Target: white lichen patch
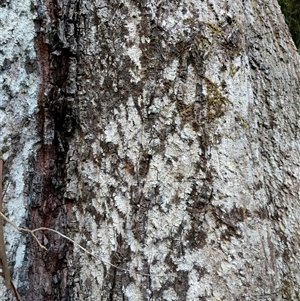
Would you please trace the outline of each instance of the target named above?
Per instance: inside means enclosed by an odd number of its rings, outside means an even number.
[[[120,139],[117,128],[117,125],[111,122],[112,123],[107,124],[106,129],[104,131],[105,137],[105,141],[107,142],[111,142],[116,144],[119,140]]]
[[[212,283],[209,283],[206,278],[201,278],[197,272],[198,271],[192,270],[191,271],[189,275],[189,288],[187,294],[187,300],[189,301],[196,300],[201,297],[205,297],[210,296],[213,288],[212,287]]]
[[[176,59],[175,59],[170,66],[167,66],[164,71],[164,76],[167,80],[174,81],[177,76],[177,70],[179,63],[180,62]]]
[[[134,45],[130,48],[128,48],[127,53],[130,58],[135,64],[138,68],[139,69],[143,68],[141,67],[140,58],[142,54],[142,52],[138,46]]]
[[[170,289],[165,290],[163,294],[163,300],[170,301],[175,301],[179,300],[179,297],[176,292],[173,288],[168,288]]]
[[[23,226],[27,217],[28,200],[30,196],[25,195],[25,185],[28,174],[28,167],[29,161],[35,153],[35,146],[37,139],[35,116],[37,105],[37,96],[39,83],[39,79],[36,68],[25,68],[29,65],[34,66],[36,63],[36,56],[34,48],[34,36],[35,32],[33,20],[37,17],[31,10],[31,1],[26,0],[22,1],[9,1],[1,3],[0,16],[0,30],[1,34],[0,49],[0,63],[1,67],[0,78],[0,147],[1,155],[5,162],[8,171],[4,185],[4,189],[7,189],[3,200],[4,212],[16,225]],[[6,246],[7,253],[14,272],[12,278],[16,287],[21,286],[27,286],[24,273],[24,262],[26,238],[8,224],[6,224],[4,236],[7,243]],[[0,290],[0,295],[5,299],[4,287],[1,283]],[[10,164],[10,159],[13,158]]]
[[[299,93],[295,66],[290,63],[288,68],[279,62],[278,55],[281,51],[273,42],[269,28],[276,28],[269,21],[265,7],[274,6],[272,2],[259,8],[250,1],[242,5],[238,2],[222,3],[191,0],[180,2],[148,1],[146,9],[141,2],[126,2],[125,36],[119,36],[122,49],[121,53],[129,56],[132,64],[125,74],[118,70],[113,80],[113,91],[112,112],[94,121],[93,128],[96,137],[92,144],[92,156],[80,166],[80,181],[87,181],[96,197],[92,203],[77,204],[83,213],[75,215],[79,220],[84,218],[85,211],[98,212],[98,222],[94,216],[90,220],[92,227],[80,222],[80,232],[93,231],[91,246],[106,260],[114,260],[122,269],[108,268],[108,277],[115,272],[119,290],[99,286],[99,292],[112,290],[116,299],[140,300],[152,298],[155,291],[158,300],[228,300],[232,299],[253,300],[260,296],[281,292],[282,279],[287,279],[289,288],[298,289],[299,277],[299,257],[297,236],[299,232],[299,163],[297,130],[299,110],[295,97]],[[128,90],[118,87],[118,76],[126,78]],[[78,151],[84,154],[91,148],[85,141]],[[282,56],[290,62],[294,62],[287,50]],[[94,272],[98,266],[84,259]],[[115,21],[120,8],[116,9],[112,15]],[[277,48],[270,56],[265,49]],[[70,142],[70,149],[78,148],[78,144]],[[102,81],[90,70],[103,89]],[[96,293],[91,293],[86,300],[93,300]],[[90,110],[99,110],[95,101]],[[297,299],[292,293],[286,299]],[[121,60],[117,50],[114,55]],[[278,41],[283,49],[287,46]],[[264,34],[257,38],[260,31]]]
[[[122,195],[118,195],[114,196],[114,199],[116,206],[121,213],[125,215],[129,214],[130,206],[128,196],[126,199],[126,196]]]
[[[129,299],[127,300],[134,301],[138,301],[143,299],[140,289],[132,283],[133,284],[129,284],[125,289],[125,296]]]

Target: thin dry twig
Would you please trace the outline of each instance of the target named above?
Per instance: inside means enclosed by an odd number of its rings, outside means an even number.
[[[21,232],[25,232],[31,234],[38,244],[40,248],[44,249],[42,250],[47,250],[47,248],[41,244],[37,237],[36,238],[35,232],[42,231],[49,231],[57,234],[69,241],[73,243],[76,246],[89,255],[90,255],[95,258],[99,259],[104,263],[117,269],[122,271],[135,273],[143,276],[154,277],[152,276],[159,277],[165,277],[165,273],[164,275],[160,275],[143,273],[138,271],[134,271],[123,268],[122,268],[104,260],[95,255],[69,237],[56,230],[50,228],[44,227],[40,227],[32,230],[25,228],[19,227],[2,213],[3,212],[0,212],[0,216],[18,231]]]
[[[31,234],[38,244],[42,249],[47,250],[47,248],[40,243],[40,242],[34,233],[35,232],[39,229],[32,230],[34,231],[25,228],[19,227],[13,222],[9,219],[1,212],[0,213],[1,217],[12,226],[18,231],[21,232],[26,232]]]
[[[165,275],[160,275],[143,273],[138,271],[134,271],[119,267],[98,257],[79,244],[72,239],[58,231],[50,228],[44,227],[40,227],[32,230],[24,228],[18,226],[2,213],[2,198],[0,197],[0,246],[3,246],[3,248],[0,248],[0,266],[3,271],[0,275],[4,278],[6,286],[11,290],[16,297],[18,301],[22,301],[22,300],[17,291],[14,285],[11,280],[8,267],[5,249],[2,219],[8,223],[19,232],[25,232],[30,234],[35,240],[41,249],[46,250],[48,249],[43,245],[40,242],[34,232],[43,231],[49,231],[57,234],[71,242],[76,246],[89,255],[102,261],[103,263],[122,271],[128,272],[132,272],[140,275],[149,277],[153,276],[158,277],[165,277]],[[2,195],[2,172],[3,162],[4,161],[0,160],[0,196]]]
[[[1,213],[2,218],[0,218],[0,266],[2,270],[0,274],[4,279],[4,282],[7,288],[11,291],[18,301],[22,301],[22,299],[17,290],[12,280],[11,279],[9,270],[8,265],[7,256],[5,248],[5,244],[3,227],[3,223],[2,219],[3,217]],[[4,160],[0,159],[0,212],[2,212],[2,179],[3,161]]]
[[[5,284],[9,290],[10,288],[11,290],[10,281],[10,276],[8,266],[6,253],[5,249],[5,245],[3,227],[3,223],[1,218],[0,220],[0,265],[2,269],[2,276],[4,279]],[[2,174],[3,162],[4,161],[0,160],[0,210],[2,213]]]

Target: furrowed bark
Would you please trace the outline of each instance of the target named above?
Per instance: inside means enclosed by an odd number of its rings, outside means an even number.
[[[298,233],[300,229],[299,177],[300,173],[299,142],[299,56],[291,39],[276,1],[154,1],[59,0],[39,2],[33,9],[37,12],[35,46],[40,87],[36,95],[38,108],[33,115],[35,127],[35,144],[22,153],[27,167],[25,186],[21,190],[28,199],[27,208],[29,228],[50,227],[69,236],[95,256],[85,254],[58,235],[45,231],[40,233],[39,240],[50,249],[42,253],[33,239],[26,243],[29,260],[28,278],[29,290],[21,290],[28,300],[137,300],[298,300],[300,295],[299,278],[300,262]],[[7,151],[8,164],[5,173],[8,180],[20,158],[20,148]],[[9,216],[16,217],[10,207],[17,201],[13,198],[8,208]],[[21,141],[25,133],[23,129],[14,141]],[[14,194],[11,188],[6,199]]]
[[[37,153],[30,185],[30,190],[32,201],[29,210],[29,221],[31,228],[38,228],[43,227],[55,229],[62,233],[66,232],[68,221],[68,212],[72,210],[64,196],[65,180],[65,165],[67,160],[68,140],[72,133],[71,107],[73,90],[70,83],[72,71],[72,55],[69,46],[65,44],[61,35],[63,30],[61,22],[64,22],[65,15],[60,12],[59,3],[48,1],[38,3],[37,8],[39,15],[36,21],[37,35],[35,42],[35,47],[38,58],[40,76],[41,80],[38,97],[38,131],[40,138],[39,148]],[[67,267],[66,260],[68,248],[68,242],[58,234],[45,230],[39,237],[48,250],[43,253],[33,239],[29,249],[30,262],[28,299],[33,300],[69,300],[66,276]]]

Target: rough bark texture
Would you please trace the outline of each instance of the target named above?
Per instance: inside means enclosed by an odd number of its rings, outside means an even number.
[[[43,231],[39,237],[48,248],[47,252],[40,251],[36,243],[6,227],[7,246],[14,280],[25,300],[168,300],[300,300],[300,214],[299,191],[300,164],[298,151],[300,146],[299,59],[276,1],[153,1],[47,0],[33,4],[24,0],[20,11],[17,1],[2,2],[1,17],[10,12],[8,23],[17,22],[6,28],[1,55],[2,70],[1,141],[5,161],[7,191],[5,213],[16,222],[33,228],[41,226],[54,228],[71,237],[96,256],[89,256],[60,237]],[[19,15],[29,24],[17,26]],[[9,301],[9,295],[2,286],[0,293]],[[14,46],[15,35],[24,37]]]
[[[26,221],[28,214],[28,205],[27,184],[31,170],[31,164],[37,149],[37,143],[40,139],[37,134],[36,129],[37,94],[39,83],[36,54],[33,43],[35,34],[33,20],[36,15],[35,10],[30,5],[30,1],[9,1],[1,0],[0,5],[0,128],[0,147],[1,155],[5,161],[4,168],[4,182],[3,189],[6,193],[3,202],[3,211],[12,221],[21,226],[26,226]],[[17,232],[11,226],[5,226],[5,233],[7,254],[13,280],[22,295],[25,295],[28,278],[28,260],[25,254],[27,242],[27,237]],[[12,300],[11,293],[7,293],[1,282],[0,293],[1,300]]]

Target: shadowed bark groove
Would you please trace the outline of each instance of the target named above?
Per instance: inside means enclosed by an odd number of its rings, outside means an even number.
[[[66,167],[68,148],[68,140],[72,135],[75,117],[74,108],[74,96],[76,89],[74,74],[76,74],[76,60],[75,55],[71,48],[75,46],[67,42],[65,29],[67,21],[71,20],[57,1],[51,1],[37,4],[38,17],[35,21],[37,33],[35,41],[35,47],[39,64],[39,72],[41,80],[38,97],[38,130],[40,141],[29,185],[30,204],[29,215],[29,222],[32,228],[48,227],[65,233],[72,213],[72,206],[69,200],[64,197],[66,178]],[[28,250],[30,262],[28,300],[70,300],[69,290],[67,286],[67,263],[66,258],[68,250],[68,244],[61,236],[45,231],[39,237],[42,243],[48,248],[47,252],[41,250],[33,239]]]

